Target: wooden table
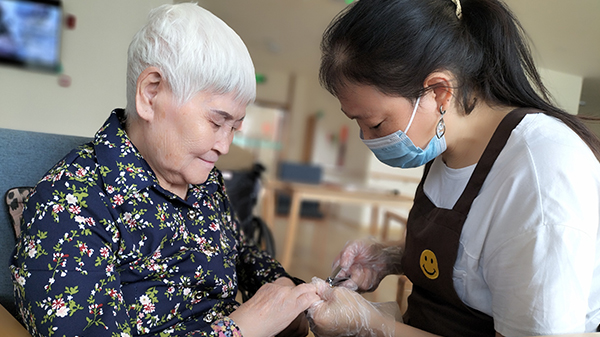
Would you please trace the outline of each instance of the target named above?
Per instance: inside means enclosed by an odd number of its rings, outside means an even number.
[[[283,254],[280,261],[284,268],[289,268],[295,244],[296,234],[300,213],[300,206],[302,201],[307,200],[327,202],[367,205],[371,206],[371,212],[370,235],[377,235],[379,211],[379,206],[403,207],[410,207],[413,201],[412,197],[395,194],[390,191],[384,191],[368,189],[346,189],[339,185],[323,184],[307,184],[274,180],[264,182],[263,211],[262,217],[268,225],[272,226],[275,218],[276,200],[275,194],[277,190],[291,194],[291,202],[289,214],[289,219],[283,249]]]

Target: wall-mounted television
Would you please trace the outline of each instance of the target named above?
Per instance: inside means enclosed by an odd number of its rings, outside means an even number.
[[[54,72],[58,72],[60,68],[60,52],[62,28],[62,8],[60,0],[0,0],[0,64],[16,66],[30,69]]]

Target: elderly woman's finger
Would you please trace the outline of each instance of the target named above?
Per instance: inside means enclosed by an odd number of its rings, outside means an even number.
[[[317,289],[315,285],[310,283],[307,283],[296,286],[292,291],[296,296],[296,300],[298,308],[302,311],[306,310],[308,308],[314,303],[321,300],[321,297],[317,293]]]

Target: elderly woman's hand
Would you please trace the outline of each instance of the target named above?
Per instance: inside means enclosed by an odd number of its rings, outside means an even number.
[[[381,303],[372,303],[354,291],[343,287],[332,287],[326,282],[317,278],[313,278],[313,282],[317,287],[318,294],[322,297],[322,301],[314,303],[309,309],[308,314],[312,331],[316,337],[357,336],[364,337],[368,336],[389,337],[394,336],[396,319],[400,312],[397,303],[393,302]]]
[[[309,331],[309,323],[307,318],[305,312],[301,312],[288,326],[284,330],[280,332],[277,336],[286,337],[303,337],[308,335]],[[294,282],[290,279],[286,277],[282,277],[273,282],[281,285],[294,287],[295,286]]]
[[[286,278],[281,278],[274,282],[262,286],[251,299],[244,303],[235,311],[229,316],[239,327],[244,337],[275,336],[286,328],[286,333],[292,336],[300,336],[304,332],[304,336],[308,333],[306,320],[304,312],[307,309],[314,303],[321,300],[316,291],[316,286],[313,284],[303,284],[295,286],[292,281]],[[293,321],[294,324],[290,326]]]

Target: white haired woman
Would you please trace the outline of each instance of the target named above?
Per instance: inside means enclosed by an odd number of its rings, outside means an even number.
[[[254,68],[247,49],[238,35],[221,20],[195,4],[186,4],[164,5],[151,11],[147,24],[137,33],[129,47],[127,80],[127,108],[113,111],[92,142],[72,151],[42,178],[28,202],[24,213],[23,233],[17,245],[11,265],[20,313],[31,335],[92,336],[172,335],[233,336],[273,336],[284,330],[289,335],[306,335],[309,327],[303,312],[318,298],[314,284],[302,284],[287,274],[279,263],[244,240],[225,192],[222,176],[214,166],[219,156],[227,153],[235,131],[241,126],[246,107],[255,97]],[[256,294],[241,306],[235,299],[239,283]]]

